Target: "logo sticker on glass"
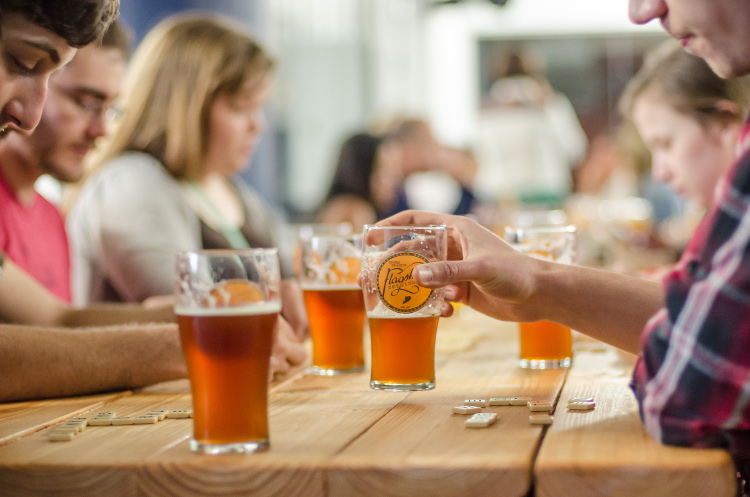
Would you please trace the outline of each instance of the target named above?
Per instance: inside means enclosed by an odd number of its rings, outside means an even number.
[[[412,277],[412,271],[417,265],[431,262],[424,256],[414,252],[397,252],[383,259],[378,267],[377,274],[378,293],[381,300],[386,307],[398,313],[413,313],[426,305],[435,290],[416,285]]]

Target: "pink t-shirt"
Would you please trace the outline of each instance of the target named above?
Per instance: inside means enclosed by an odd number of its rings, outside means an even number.
[[[0,176],[0,249],[7,257],[37,280],[56,296],[67,302],[71,302],[70,277],[70,262],[68,242],[62,216],[57,208],[37,193],[30,208],[21,204],[2,176]]]

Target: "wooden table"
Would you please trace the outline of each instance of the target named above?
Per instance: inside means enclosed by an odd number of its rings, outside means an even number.
[[[189,452],[190,420],[168,419],[153,425],[89,427],[69,442],[50,442],[47,435],[51,427],[67,418],[106,410],[132,416],[153,409],[190,409],[187,381],[171,382],[140,391],[0,405],[0,496],[196,496],[200,495],[327,496],[595,496],[732,496],[734,489],[734,471],[729,456],[724,451],[679,449],[661,446],[648,437],[638,419],[637,406],[627,386],[634,358],[594,342],[578,351],[571,370],[531,371],[517,368],[516,325],[465,315],[441,321],[437,357],[437,389],[427,392],[397,393],[370,390],[367,373],[324,378],[301,373],[273,387],[270,397],[271,450],[262,454],[209,456]],[[529,425],[527,407],[492,407],[485,410],[498,413],[498,422],[487,429],[464,429],[464,416],[452,414],[450,408],[466,399],[524,395],[559,402],[552,427]],[[570,413],[563,407],[568,397],[593,395],[598,403],[594,412]]]

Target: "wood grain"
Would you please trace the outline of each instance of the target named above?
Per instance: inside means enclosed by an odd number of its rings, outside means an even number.
[[[556,419],[545,437],[535,464],[536,495],[543,497],[558,497],[562,495],[575,495],[581,497],[651,497],[676,496],[684,497],[733,496],[736,490],[733,465],[727,453],[720,450],[704,450],[670,447],[659,444],[647,434],[639,418],[636,400],[628,386],[634,363],[634,357],[611,348],[599,353],[583,351],[577,353],[554,415]],[[596,410],[589,412],[570,412],[565,407],[567,398],[593,396],[596,402]]]

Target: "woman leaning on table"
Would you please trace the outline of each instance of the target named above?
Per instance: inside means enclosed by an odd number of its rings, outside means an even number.
[[[253,191],[235,177],[248,163],[264,128],[263,107],[270,95],[274,62],[249,34],[220,17],[185,13],[161,21],[144,39],[135,52],[123,88],[122,103],[126,113],[104,145],[95,166],[75,199],[67,224],[71,241],[74,301],[81,303],[92,301],[141,301],[149,297],[171,293],[174,283],[175,253],[185,250],[276,246],[281,224]],[[285,351],[286,363],[300,364],[307,356],[300,342],[306,333],[307,323],[300,292],[292,282],[286,282],[282,289],[282,320],[277,348]],[[273,364],[278,372],[289,364]]]

